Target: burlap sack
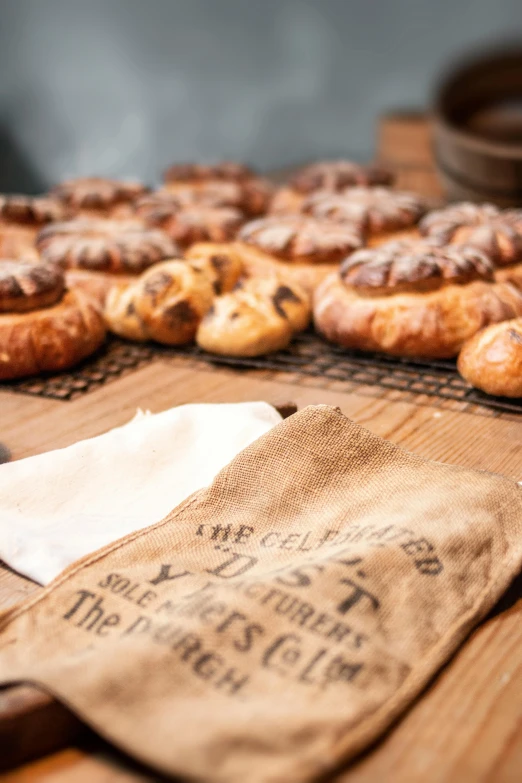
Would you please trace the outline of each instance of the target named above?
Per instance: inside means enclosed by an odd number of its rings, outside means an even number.
[[[3,616],[0,635],[0,681],[28,680],[42,685],[67,704],[104,737],[161,771],[202,780],[240,783],[309,781],[356,753],[378,736],[418,693],[476,623],[491,608],[522,564],[522,493],[515,483],[500,477],[426,461],[366,432],[333,408],[310,407],[282,423],[236,457],[208,489],[197,492],[157,525],[127,537],[74,565],[37,597]]]

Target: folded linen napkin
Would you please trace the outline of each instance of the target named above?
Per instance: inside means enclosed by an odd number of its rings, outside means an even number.
[[[158,414],[139,412],[131,422],[97,437],[79,442],[68,447],[0,466],[0,558],[12,568],[45,585],[72,562],[119,538],[156,522],[194,491],[210,484],[216,474],[240,451],[281,421],[281,415],[265,401],[234,404],[191,404],[177,407]]]

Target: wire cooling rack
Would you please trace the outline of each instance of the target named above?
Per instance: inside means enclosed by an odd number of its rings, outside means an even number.
[[[522,399],[514,400],[492,397],[470,387],[458,374],[454,361],[446,360],[402,359],[380,354],[367,354],[346,350],[328,343],[309,330],[299,335],[288,349],[268,356],[253,358],[233,358],[210,355],[196,347],[170,348],[148,344],[144,345],[132,344],[112,336],[99,352],[72,371],[3,384],[14,391],[59,400],[69,400],[86,393],[157,358],[179,357],[184,356],[215,366],[224,366],[240,369],[257,369],[294,375],[292,382],[298,383],[299,376],[314,377],[324,382],[333,381],[375,387],[417,395],[427,395],[435,403],[436,399],[451,400],[513,414],[522,414]]]

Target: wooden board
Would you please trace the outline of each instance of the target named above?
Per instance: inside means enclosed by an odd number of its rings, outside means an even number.
[[[320,379],[253,371],[218,370],[183,360],[158,361],[71,402],[54,402],[0,391],[0,440],[16,459],[72,444],[130,420],[138,406],[156,412],[185,402],[227,402],[262,399],[275,403],[292,399],[299,405],[326,403],[339,406],[344,413],[372,431],[428,458],[498,472],[522,480],[522,418],[482,411],[480,416],[460,411],[458,403],[436,408],[433,400],[359,386],[351,392]],[[335,778],[340,782],[366,783],[381,779],[387,781],[489,781],[519,781],[522,764],[522,620],[522,580],[517,581],[497,612],[483,624],[408,713],[377,746]],[[35,688],[24,685],[0,690],[0,763],[13,769],[3,780],[18,783],[25,781],[89,781],[98,782],[158,780],[157,776],[122,756],[82,728],[67,711]],[[385,118],[379,133],[379,157],[398,172],[400,185],[414,187],[433,196],[439,195],[430,155],[429,131],[422,117],[398,115]],[[0,566],[0,609],[14,604],[41,588]],[[16,768],[23,760],[45,753],[46,757]]]

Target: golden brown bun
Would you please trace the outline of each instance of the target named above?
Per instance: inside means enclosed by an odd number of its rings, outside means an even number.
[[[522,262],[522,212],[514,210],[502,210],[491,204],[478,204],[463,202],[427,214],[420,222],[419,227],[422,234],[446,243],[460,243],[473,244],[487,254],[496,265],[502,266]]]
[[[132,275],[114,274],[107,272],[99,272],[80,269],[69,269],[65,271],[65,278],[68,289],[79,289],[89,296],[103,309],[106,300],[109,293],[114,287],[118,288],[126,286],[137,281],[139,275]]]
[[[351,186],[390,185],[393,181],[393,174],[384,168],[372,165],[362,165],[346,160],[333,160],[313,163],[298,170],[288,181],[289,186],[298,192],[308,194],[318,190],[338,191]]]
[[[172,194],[162,192],[151,194],[138,201],[135,206],[136,215],[141,218],[147,226],[160,228],[166,233],[181,247],[185,248],[196,242],[225,242],[233,239],[245,221],[244,215],[240,210],[233,207],[200,203],[193,203],[183,204]]]
[[[36,243],[43,259],[67,267],[126,274],[137,274],[157,262],[179,255],[179,250],[173,240],[160,230],[147,228],[136,222],[122,222],[114,220],[73,220],[67,222],[51,224],[38,234]]]
[[[314,320],[317,330],[331,341],[347,348],[388,353],[399,356],[414,356],[434,358],[448,358],[457,355],[464,342],[486,325],[522,315],[522,293],[509,284],[503,283],[493,284],[480,280],[464,285],[447,285],[428,293],[400,293],[393,295],[367,297],[344,285],[338,275],[331,275],[316,291],[314,305]]]
[[[493,267],[487,256],[473,246],[441,246],[428,240],[421,240],[416,242],[394,241],[373,249],[365,248],[357,251],[344,261],[339,270],[340,278],[346,286],[354,289],[358,294],[366,296],[383,296],[389,294],[412,292],[420,293],[437,289],[446,284],[462,284],[480,280],[493,281]]]
[[[78,291],[68,291],[56,305],[24,313],[0,314],[0,379],[5,380],[27,376],[46,371],[59,371],[73,366],[96,350],[103,343],[105,336],[105,327],[101,313],[90,298]]]
[[[137,282],[126,288],[113,288],[109,293],[105,307],[105,316],[109,329],[115,333],[130,339],[145,340],[150,339],[168,345],[181,345],[192,341],[202,318],[212,305],[214,294],[211,282],[203,271],[184,261],[176,260],[158,264],[141,275]]]
[[[341,223],[355,223],[360,226],[367,237],[397,231],[414,226],[427,209],[421,197],[415,194],[383,187],[365,187],[359,186],[345,189],[338,193],[319,191],[306,198],[302,205],[301,211],[319,219],[331,220]]]
[[[472,385],[484,391],[489,394],[510,397],[522,397],[522,318],[501,322],[480,331],[464,344],[458,359],[458,369],[462,376]]]
[[[98,177],[84,177],[65,181],[55,186],[51,191],[51,195],[59,199],[69,207],[76,214],[81,211],[86,211],[94,216],[105,213],[109,213],[119,205],[131,203],[137,198],[147,192],[148,188],[139,182],[131,181],[121,181]]]
[[[35,243],[39,228],[35,226],[9,225],[0,225],[0,258],[15,259],[28,259],[39,260],[39,255]]]
[[[308,325],[310,317],[310,308],[307,294],[294,285],[289,284],[272,276],[266,279],[248,279],[232,292],[217,298],[198,328],[196,339],[199,346],[208,352],[221,355],[251,357],[274,352],[287,346],[296,332],[300,331]]]
[[[196,243],[185,252],[185,257],[193,267],[202,269],[211,282],[215,294],[220,295],[232,291],[239,280],[246,272],[241,255],[234,244],[220,243]]]
[[[64,292],[65,284],[63,271],[56,266],[40,263],[30,260],[0,260],[0,313],[13,312],[25,312],[53,305],[60,300]]]
[[[416,226],[410,228],[388,232],[368,237],[367,239],[366,246],[370,248],[376,248],[394,241],[406,241],[411,243],[424,239]]]
[[[343,225],[327,221],[322,221],[300,215],[283,215],[263,218],[248,223],[239,231],[238,240],[252,246],[281,260],[297,263],[336,263],[363,245],[363,236],[359,227],[353,224]]]

